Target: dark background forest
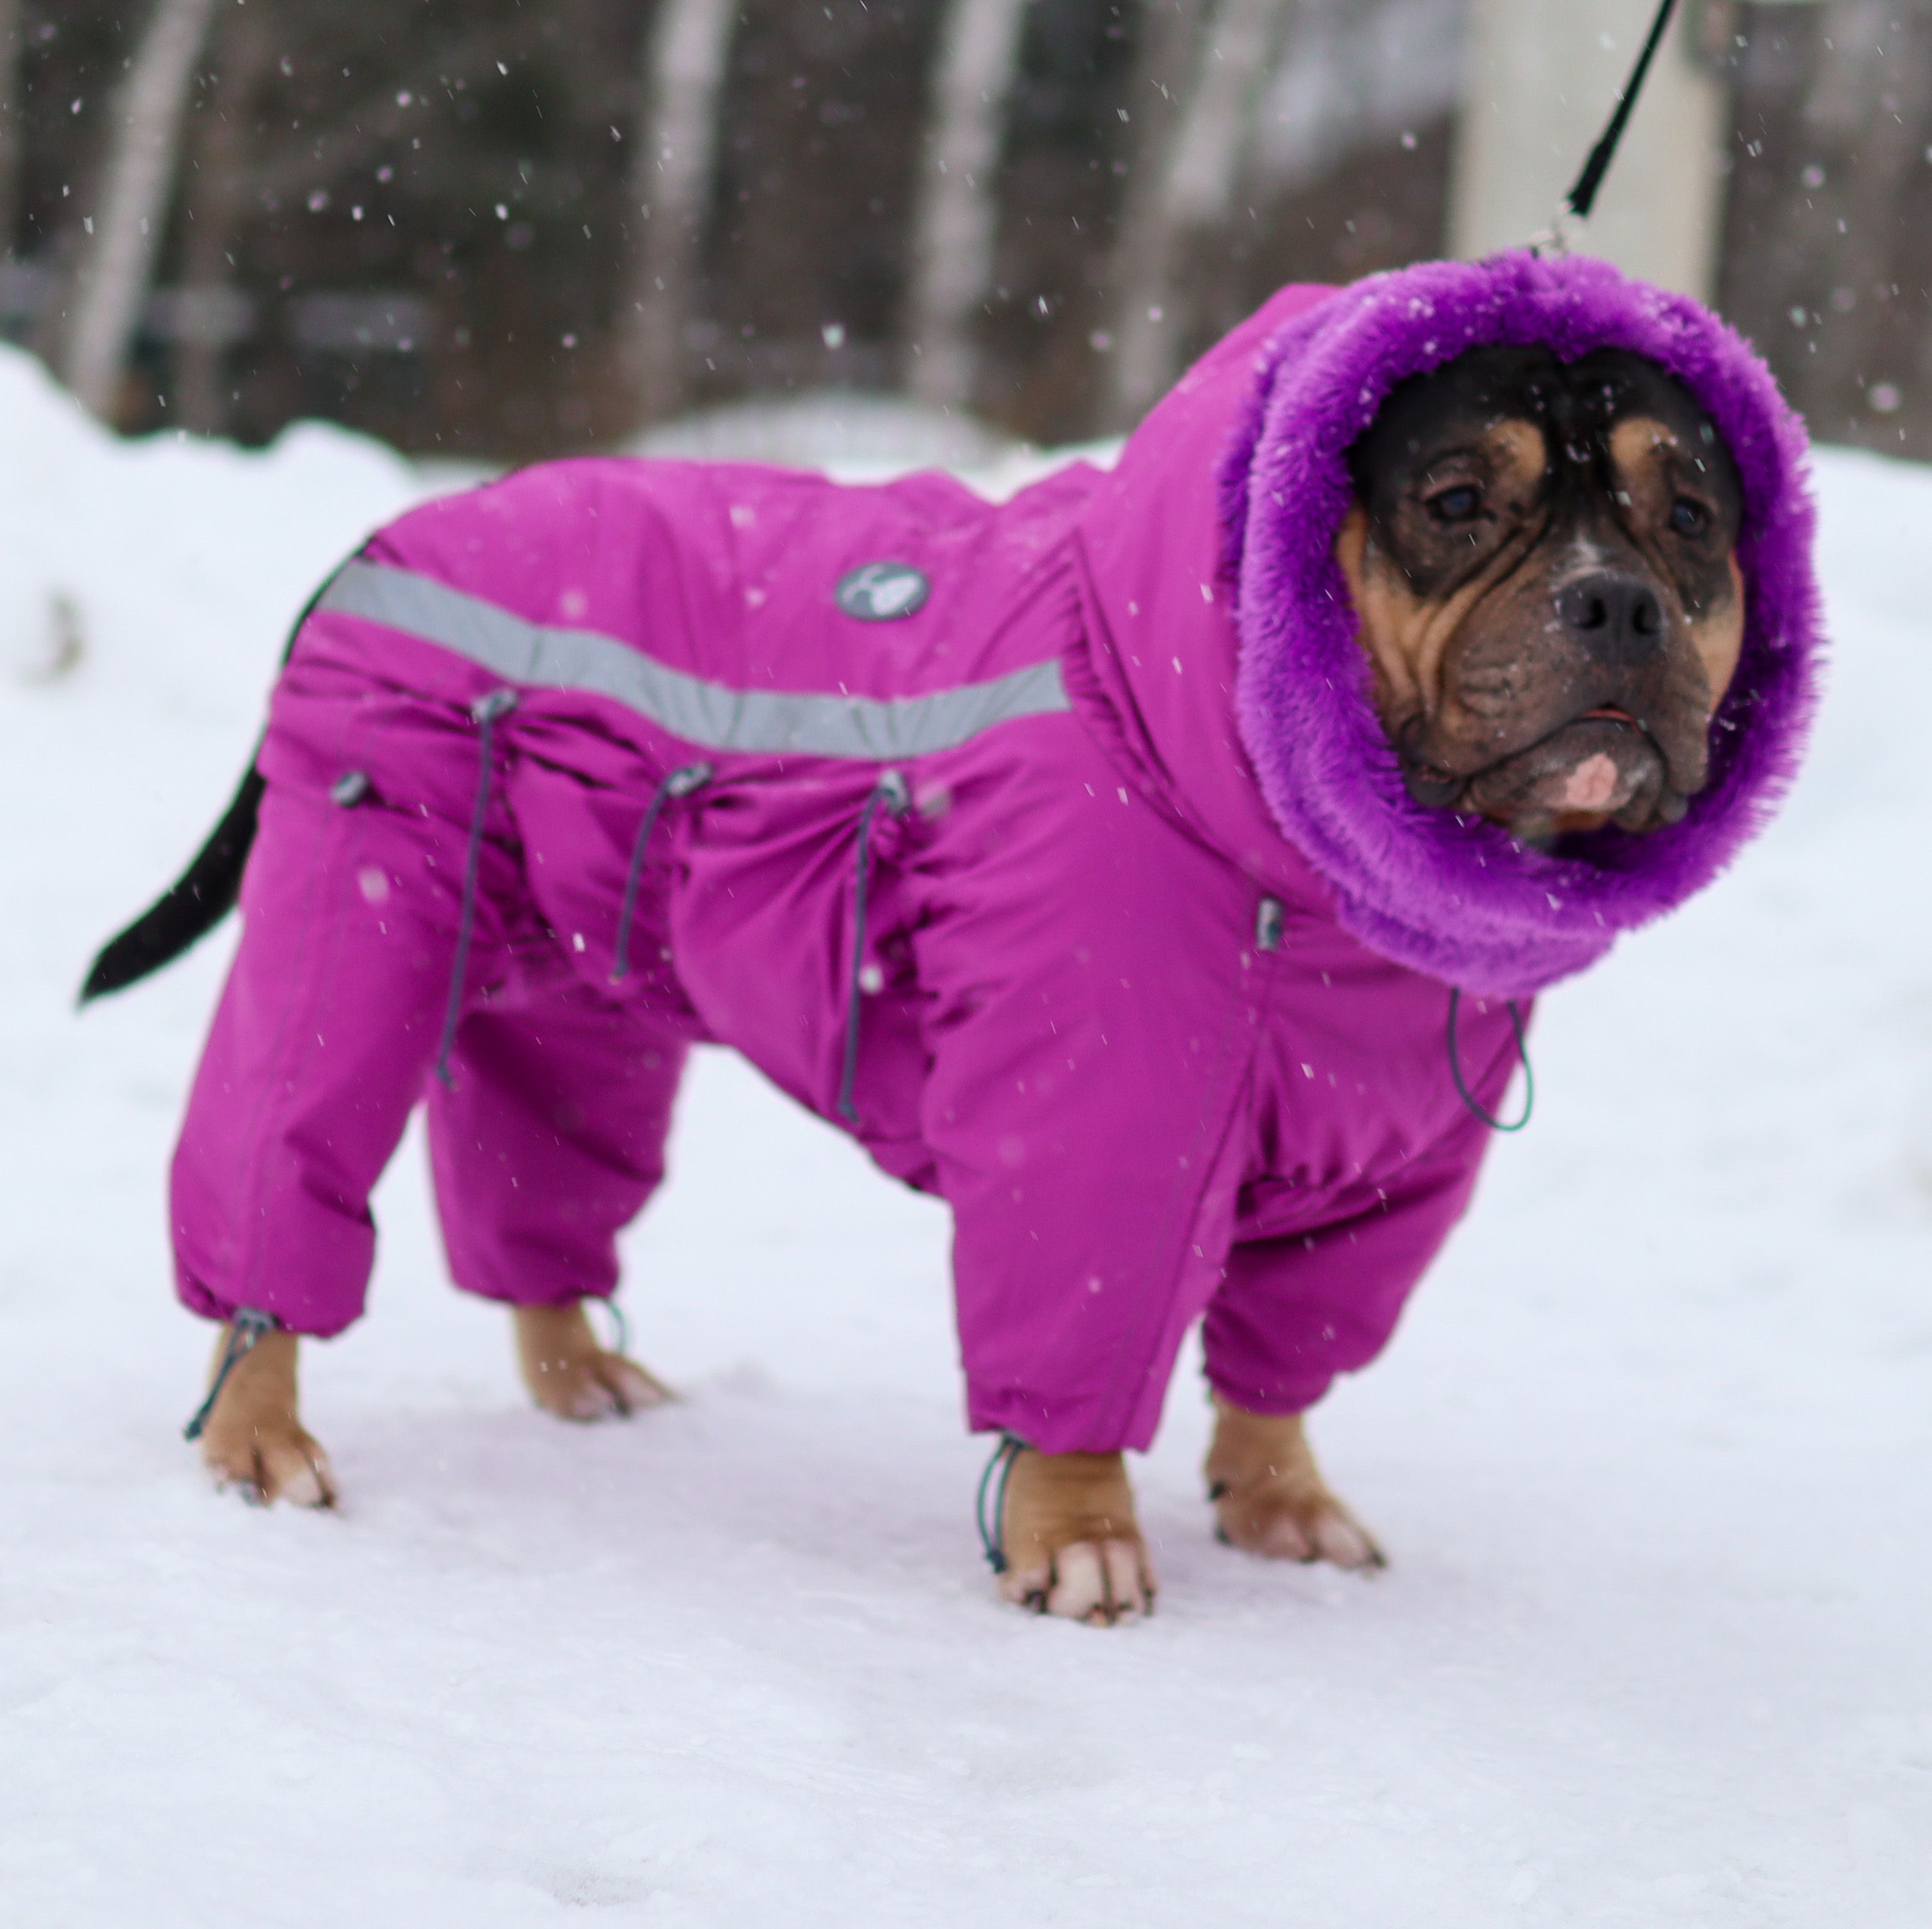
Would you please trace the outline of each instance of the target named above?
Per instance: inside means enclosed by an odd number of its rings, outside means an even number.
[[[1190,354],[1287,280],[1346,278],[1441,249],[1457,93],[1461,0],[0,0],[0,328],[41,355],[105,416],[130,432],[173,426],[259,443],[303,415],[335,418],[410,449],[497,460],[622,443],[654,421],[748,394],[833,388],[909,394],[1046,442],[1124,427]],[[1932,0],[1726,5],[1710,0],[1734,123],[1719,296],[1826,438],[1932,457]]]

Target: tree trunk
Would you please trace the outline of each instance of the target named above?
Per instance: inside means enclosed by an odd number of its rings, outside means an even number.
[[[20,73],[24,49],[22,34],[22,0],[0,0],[0,259],[12,259],[15,251],[21,207],[24,136]]]
[[[1165,294],[1173,223],[1168,205],[1172,166],[1196,80],[1206,64],[1198,57],[1208,0],[1148,0],[1129,106],[1130,124],[1137,128],[1126,193],[1118,219],[1109,274],[1115,298],[1114,342],[1106,386],[1107,427],[1129,427],[1160,391],[1162,374],[1171,362]]]
[[[1471,0],[1462,98],[1456,133],[1449,241],[1452,253],[1469,260],[1524,244],[1558,223],[1564,194],[1617,101],[1656,11],[1655,0]],[[1661,44],[1592,214],[1572,244],[1634,275],[1706,301],[1711,296],[1724,200],[1724,152],[1731,105],[1702,42],[1723,11],[1715,0],[1696,8],[1679,7]]]
[[[1027,0],[952,0],[943,29],[922,178],[913,223],[911,284],[907,301],[908,386],[921,400],[944,407],[970,406],[976,386],[978,355],[974,324],[992,280],[998,223],[997,178],[1006,107],[1020,60]]]
[[[693,307],[712,188],[719,106],[737,15],[737,0],[662,0],[646,46],[638,129],[629,182],[629,200],[644,225],[634,249],[630,307],[621,322],[625,374],[646,421],[674,412],[684,395],[684,337]]]
[[[1139,416],[1172,382],[1188,340],[1192,307],[1180,275],[1181,257],[1191,238],[1226,220],[1248,147],[1255,110],[1284,21],[1297,0],[1221,0],[1199,39],[1198,51],[1176,111],[1164,167],[1150,154],[1142,160],[1138,195],[1130,194],[1120,231],[1118,257],[1121,267],[1108,399],[1114,418],[1124,423]],[[1172,30],[1177,40],[1184,30],[1178,20]],[[1185,72],[1177,58],[1171,71]]]
[[[134,61],[118,104],[118,124],[110,134],[98,208],[78,265],[72,309],[58,371],[74,394],[99,418],[111,421],[163,236],[178,166],[184,117],[212,13],[214,0],[158,0]]]
[[[196,434],[219,435],[227,424],[229,397],[224,378],[231,340],[225,321],[226,310],[239,298],[232,254],[248,196],[249,163],[254,145],[250,118],[256,93],[275,52],[266,0],[226,15],[215,37],[217,76],[214,96],[203,119],[186,210],[188,219],[183,256],[182,291],[186,307],[176,361],[176,406],[181,426]]]
[[[1815,7],[1747,5],[1738,17],[1747,45],[1738,62],[1737,120],[1720,286],[1723,312],[1754,341],[1816,437],[1923,459],[1932,454],[1932,231],[1926,217],[1932,130],[1932,0],[1831,0]]]

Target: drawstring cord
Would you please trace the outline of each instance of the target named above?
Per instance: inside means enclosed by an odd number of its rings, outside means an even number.
[[[1021,1436],[1004,1430],[982,1473],[976,1496],[976,1519],[983,1553],[994,1574],[1005,1573],[1008,1565],[1003,1541],[1004,1502],[1014,1462],[1028,1445]]]
[[[231,1321],[223,1354],[206,1398],[184,1427],[184,1439],[191,1442],[202,1436],[217,1402],[233,1370],[266,1334],[276,1329],[279,1322],[274,1315],[254,1308],[237,1308]]]
[[[471,714],[480,732],[480,764],[478,783],[467,849],[458,938],[443,1027],[434,1074],[447,1088],[454,1086],[448,1062],[461,1013],[472,932],[482,846],[494,771],[493,742],[494,723],[517,705],[516,692],[501,687],[484,696],[472,706]]]
[[[610,1318],[613,1327],[612,1341],[608,1350],[620,1355],[628,1355],[629,1343],[629,1327],[627,1316],[614,1298],[592,1295],[595,1302],[601,1306]]]
[[[634,843],[621,906],[610,981],[620,983],[629,973],[629,942],[646,850],[665,803],[689,796],[709,783],[713,774],[713,765],[702,761],[670,772],[658,785],[650,803]]]
[[[870,831],[873,819],[881,804],[897,817],[910,807],[910,792],[904,776],[895,769],[884,772],[864,807],[857,833],[854,920],[851,973],[842,1074],[836,1110],[855,1130],[860,1122],[854,1100],[861,1022],[863,963],[868,907],[868,900],[871,863]]]
[[[1534,1073],[1527,1052],[1524,1028],[1519,1006],[1514,999],[1507,1001],[1507,1008],[1512,1024],[1517,1053],[1526,1078],[1526,1099],[1522,1116],[1516,1121],[1505,1123],[1489,1113],[1472,1095],[1465,1080],[1460,1065],[1457,1041],[1457,1020],[1461,992],[1450,988],[1447,1031],[1447,1047],[1450,1068],[1459,1096],[1468,1111],[1491,1130],[1503,1133],[1520,1132],[1529,1122],[1534,1102]]]

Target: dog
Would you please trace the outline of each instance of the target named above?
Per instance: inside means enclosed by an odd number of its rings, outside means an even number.
[[[864,491],[750,468],[588,461],[543,466],[392,525],[328,584],[298,631],[255,768],[182,882],[97,960],[88,993],[119,989],[181,951],[241,898],[244,936],[192,1098],[173,1179],[178,1281],[191,1308],[224,1322],[201,1442],[217,1479],[259,1499],[332,1505],[336,1484],[298,1412],[298,1342],[355,1317],[372,1249],[367,1193],[424,1092],[446,1240],[458,1284],[510,1304],[523,1377],[539,1406],[579,1421],[634,1412],[669,1397],[646,1368],[599,1343],[584,1309],[615,1284],[615,1236],[654,1188],[683,1050],[694,1038],[730,1043],[902,1180],[950,1201],[970,1424],[1002,1436],[988,1549],[1008,1600],[1095,1625],[1135,1619],[1156,1599],[1121,1451],[1151,1437],[1181,1334],[1202,1318],[1216,1427],[1205,1466],[1216,1533],[1253,1555],[1372,1569],[1382,1553],[1318,1470],[1302,1417],[1336,1374],[1371,1360],[1468,1194],[1522,1041],[1521,1002],[1710,881],[1790,780],[1810,705],[1816,624],[1798,432],[1759,364],[1712,316],[1594,264],[1507,256],[1282,295],[1190,371],[1106,475],[1078,464],[998,508],[934,476]]]
[[[1736,553],[1742,499],[1734,463],[1711,422],[1683,387],[1643,357],[1612,349],[1564,364],[1545,349],[1484,348],[1399,385],[1348,454],[1354,496],[1335,544],[1372,675],[1376,711],[1413,796],[1430,809],[1476,813],[1522,841],[1545,846],[1613,822],[1638,834],[1678,819],[1707,777],[1708,732],[1736,667],[1744,630],[1744,588]],[[1001,1583],[1010,1600],[1106,1624],[1150,1609],[1154,1584],[1120,1456],[1024,1454],[1015,1461],[1006,1496],[1006,1543],[1017,1552]],[[1368,1571],[1385,1564],[1377,1541],[1322,1478],[1300,1417],[1250,1415],[1218,1396],[1205,1474],[1220,1540],[1258,1556]]]

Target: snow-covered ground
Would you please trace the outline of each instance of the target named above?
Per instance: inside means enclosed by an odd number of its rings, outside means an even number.
[[[572,1430],[525,1407],[499,1315],[446,1287],[415,1146],[386,1184],[374,1316],[308,1362],[306,1403],[346,1490],[337,1515],[253,1511],[209,1492],[178,1430],[200,1384],[208,1335],[171,1302],[163,1239],[164,1164],[228,939],[82,1019],[71,996],[92,948],[175,873],[242,769],[287,621],[326,566],[424,486],[392,457],[333,431],[303,430],[262,457],[167,442],[112,448],[10,356],[0,360],[0,1919],[10,1925],[522,1929],[576,1916],[667,1925],[1256,1925],[1921,1929],[1932,1917],[1932,474],[1840,454],[1820,464],[1838,661],[1816,757],[1784,820],[1719,888],[1544,1005],[1534,1128],[1497,1146],[1477,1209],[1423,1290],[1391,1356],[1328,1403],[1317,1429],[1332,1474],[1394,1553],[1376,1580],[1254,1564],[1211,1543],[1196,1475],[1205,1415],[1186,1372],[1139,1483],[1166,1587],[1154,1622],[1104,1635],[996,1607],[968,1523],[982,1449],[958,1426],[940,1209],[905,1194],[722,1056],[700,1063],[680,1115],[674,1183],[628,1244],[628,1301],[641,1353],[689,1398],[632,1424]]]

